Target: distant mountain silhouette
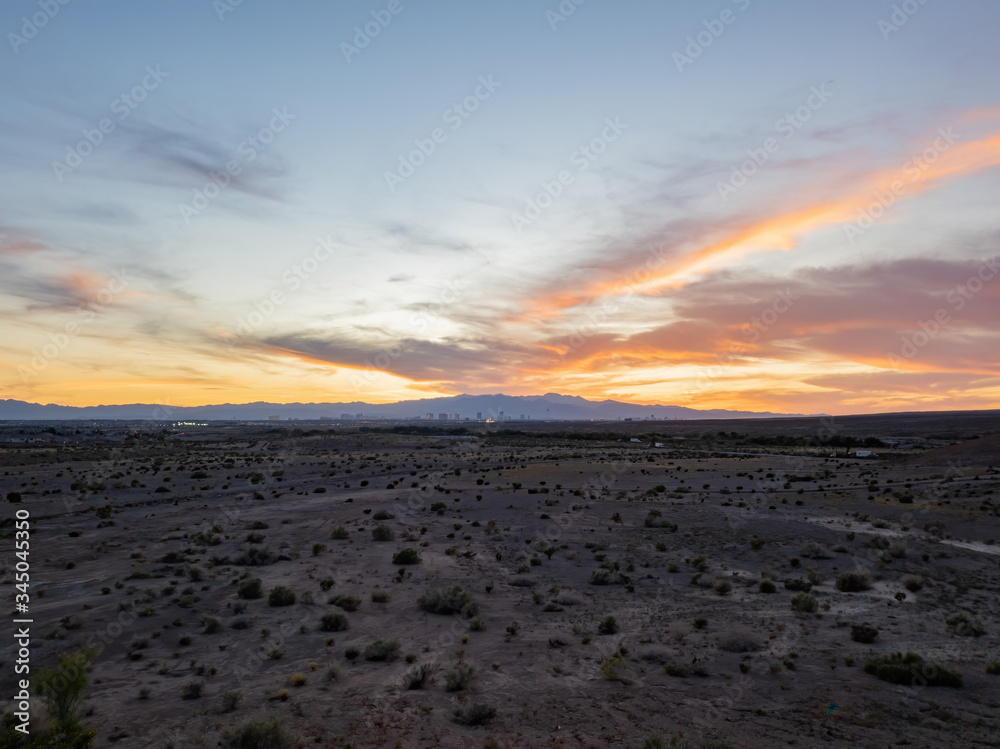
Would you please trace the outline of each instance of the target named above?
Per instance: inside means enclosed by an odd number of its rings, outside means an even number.
[[[428,413],[437,422],[440,414],[448,413],[448,421],[469,418],[475,420],[480,413],[483,419],[506,420],[555,420],[682,419],[755,418],[799,415],[715,409],[700,410],[674,405],[637,404],[610,400],[592,401],[580,397],[550,393],[538,396],[484,395],[467,395],[404,401],[390,404],[370,404],[362,402],[300,403],[281,404],[262,402],[179,407],[151,404],[106,405],[79,407],[32,403],[15,400],[0,400],[0,420],[33,420],[114,419],[134,421],[219,420],[264,421],[273,415],[284,421],[291,419],[309,420],[330,419],[338,420],[347,415],[354,420],[360,413],[364,419],[425,419]]]

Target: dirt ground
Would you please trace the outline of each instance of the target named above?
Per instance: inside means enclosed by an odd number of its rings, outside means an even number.
[[[83,711],[100,747],[214,747],[246,721],[274,715],[302,747],[643,747],[653,733],[690,747],[1000,747],[1000,675],[986,672],[1000,657],[1000,452],[996,440],[978,439],[938,450],[882,451],[873,459],[817,447],[783,451],[739,444],[652,447],[649,441],[631,442],[631,424],[622,441],[538,435],[447,436],[323,427],[312,429],[212,428],[142,434],[118,445],[11,446],[0,450],[0,495],[21,494],[20,504],[5,502],[0,576],[12,601],[15,563],[12,518],[19,508],[31,515],[32,668],[52,667],[58,654],[98,646]],[[893,684],[865,671],[870,657],[910,651],[927,659],[926,673],[957,672],[962,687]],[[417,602],[429,591],[453,586],[472,595],[465,612],[433,613]],[[15,647],[8,637],[0,650],[0,689],[13,696]],[[280,585],[293,590],[294,604],[270,605],[270,592]],[[394,555],[407,547],[418,553],[418,564],[394,564]],[[378,641],[396,641],[385,660],[370,660]],[[422,688],[407,689],[406,676],[427,665]],[[253,576],[261,580],[262,598],[240,597]],[[872,643],[851,639],[864,623],[878,630]],[[456,723],[479,703],[483,725]],[[840,590],[851,571],[862,590]],[[46,714],[36,697],[37,721]]]

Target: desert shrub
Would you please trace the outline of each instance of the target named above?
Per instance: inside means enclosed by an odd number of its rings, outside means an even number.
[[[320,630],[326,632],[334,632],[346,630],[349,625],[349,620],[343,614],[335,613],[323,615],[320,621]]]
[[[277,586],[269,592],[268,601],[269,605],[277,607],[293,605],[296,599],[296,595],[293,590],[285,586]]]
[[[332,604],[349,612],[353,612],[357,610],[361,604],[361,600],[359,597],[349,594],[342,594],[333,598],[331,602]]]
[[[1000,660],[996,660],[988,663],[985,668],[985,673],[992,675],[1000,675]]]
[[[374,590],[371,594],[371,601],[378,603],[387,603],[390,599],[390,595],[388,591],[382,590]]]
[[[182,686],[181,694],[183,699],[189,700],[194,699],[201,699],[205,684],[203,681],[191,681]]]
[[[394,640],[383,640],[379,639],[366,646],[363,655],[366,660],[373,661],[390,661],[395,660],[398,656],[400,645],[398,641]]]
[[[788,578],[784,582],[785,589],[795,592],[809,592],[813,585],[809,582],[799,579]]]
[[[624,668],[627,664],[626,660],[621,655],[615,654],[602,659],[599,665],[601,672],[605,679],[612,680],[618,680],[620,677],[620,670]]]
[[[249,618],[241,616],[233,619],[230,625],[232,629],[237,630],[245,630],[250,628],[251,622]]]
[[[373,519],[380,521],[390,520],[395,518],[395,515],[389,511],[385,509],[380,509],[373,514]]]
[[[817,611],[818,605],[816,598],[810,594],[805,592],[796,594],[791,600],[791,606],[792,610],[801,613],[813,613]]]
[[[617,633],[620,628],[614,617],[609,615],[600,622],[597,627],[598,634],[605,635],[611,635]]]
[[[302,673],[294,673],[290,679],[290,684],[297,687],[304,686],[307,682],[307,677]]]
[[[405,548],[393,555],[392,563],[396,565],[411,565],[420,563],[421,559],[419,553],[415,550],[411,548]]]
[[[335,584],[335,580],[332,578],[325,578],[319,582],[322,591],[326,592],[330,590]]]
[[[862,570],[857,570],[841,573],[836,580],[836,585],[837,589],[843,592],[857,592],[870,589],[871,585],[870,580],[866,572]]]
[[[641,749],[694,749],[693,745],[679,734],[666,738],[655,732],[644,739]],[[708,744],[702,743],[702,749],[710,749]]]
[[[713,587],[714,592],[718,595],[727,595],[731,592],[733,587],[731,581],[725,578],[720,578],[714,582]]]
[[[851,639],[853,641],[865,644],[871,644],[877,637],[880,631],[875,627],[866,623],[856,625],[851,625]]]
[[[923,579],[917,575],[908,574],[901,577],[901,582],[904,587],[911,592],[917,592],[921,590],[923,586]]]
[[[732,653],[742,653],[755,652],[761,649],[761,644],[758,638],[749,632],[739,631],[725,633],[720,640],[719,644],[719,648],[724,651]]]
[[[224,713],[232,712],[236,710],[242,698],[242,692],[239,690],[229,690],[224,692],[220,696],[220,710]]]
[[[40,669],[34,679],[35,691],[41,698],[50,714],[59,725],[74,725],[79,720],[78,711],[89,683],[87,671],[99,651],[95,645],[84,649],[57,656],[57,667],[50,669]]]
[[[349,531],[343,526],[337,526],[331,533],[331,539],[336,540],[344,540],[349,538]]]
[[[204,634],[214,634],[220,632],[223,628],[222,624],[216,619],[212,617],[205,617],[203,621],[205,627]]]
[[[245,539],[247,543],[256,544],[263,542],[265,538],[265,534],[255,531],[248,533]]]
[[[602,567],[592,571],[589,580],[590,584],[595,585],[612,585],[621,583],[622,579],[620,574],[614,571]]]
[[[471,593],[463,590],[460,585],[445,588],[429,589],[418,598],[418,606],[422,609],[432,613],[445,614],[460,613],[469,619],[478,613],[478,605],[474,600]]]
[[[372,529],[372,536],[375,541],[391,541],[395,539],[395,532],[390,527],[382,525],[378,525]]]
[[[272,717],[261,720],[252,719],[231,731],[224,732],[222,738],[222,746],[226,749],[291,749],[296,743],[294,737],[285,731],[277,717]]]
[[[982,623],[979,619],[964,611],[960,611],[952,614],[946,618],[946,624],[953,634],[960,636],[977,637],[981,636],[985,633],[985,629]]]
[[[314,543],[311,548],[312,556],[317,556],[326,550],[326,545],[321,543]]]
[[[238,566],[264,566],[269,565],[277,561],[277,554],[273,553],[269,548],[265,547],[250,545],[244,545],[241,549],[240,553],[233,558],[232,563]]]
[[[471,631],[485,631],[486,627],[484,620],[477,616],[475,616],[470,620],[469,627]]]
[[[492,706],[481,703],[474,703],[456,708],[453,715],[453,720],[457,723],[464,725],[480,725],[487,724],[495,718],[496,714],[496,709]]]
[[[406,690],[419,690],[430,684],[436,669],[433,664],[423,664],[413,668],[403,675],[403,685]]]
[[[959,673],[947,670],[939,664],[926,663],[922,657],[908,651],[906,654],[898,653],[873,657],[867,660],[864,668],[865,672],[874,675],[879,679],[895,684],[912,685],[945,686],[955,688],[962,688],[962,678]]]
[[[352,661],[356,660],[360,653],[359,649],[352,646],[345,649],[344,656],[346,660]]]
[[[247,530],[261,530],[268,529],[270,525],[266,522],[261,520],[252,520],[254,521],[248,521],[243,527]]]
[[[189,537],[190,541],[196,545],[203,546],[214,546],[222,543],[222,539],[218,534],[208,531],[204,531],[193,534]]]
[[[762,593],[766,593],[768,594],[775,593],[777,589],[775,584],[772,580],[765,578],[760,581],[759,586],[759,591]]]
[[[664,519],[661,511],[653,509],[648,513],[644,521],[645,527],[652,528],[664,528],[672,532],[676,532],[678,528],[677,525]]]
[[[450,692],[459,691],[467,688],[474,678],[475,674],[475,669],[471,666],[465,663],[459,663],[445,674],[446,690]]]

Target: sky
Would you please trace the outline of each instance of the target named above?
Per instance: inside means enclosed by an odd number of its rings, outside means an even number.
[[[694,407],[832,414],[1000,407],[1000,90],[997,85],[999,5],[989,0],[656,2],[652,0],[382,0],[354,2],[235,0],[6,0],[0,17],[0,398],[71,405],[355,401],[377,403],[464,393],[563,394]]]

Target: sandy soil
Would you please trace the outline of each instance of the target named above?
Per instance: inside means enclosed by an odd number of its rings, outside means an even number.
[[[1000,676],[985,673],[988,662],[1000,660],[1000,458],[984,449],[945,448],[951,467],[941,468],[932,451],[889,461],[806,455],[740,457],[704,450],[653,449],[645,444],[509,437],[459,439],[383,433],[227,430],[198,438],[139,439],[118,447],[11,448],[0,452],[0,494],[16,493],[31,516],[33,666],[52,666],[58,653],[99,645],[85,707],[99,747],[215,747],[227,729],[271,713],[306,747],[640,747],[650,734],[683,735],[693,747],[1000,746]],[[893,685],[865,672],[866,658],[909,650],[962,675],[963,688]],[[457,585],[472,594],[483,630],[462,614],[430,614],[417,604],[426,590]],[[454,711],[478,702],[497,711],[485,726],[455,723]],[[796,613],[785,580],[811,587],[817,611]],[[0,650],[2,694],[12,695],[14,646],[7,639]],[[13,543],[9,523],[0,540],[5,590],[12,591]],[[872,587],[859,593],[838,590],[837,575],[860,568]],[[398,640],[398,658],[368,661],[363,651],[376,640]],[[436,667],[424,689],[405,689],[404,674],[425,663]],[[236,582],[244,574],[261,578],[264,598],[241,599]],[[447,691],[447,675],[461,663],[474,668],[466,688]],[[282,584],[297,594],[293,606],[269,606],[268,593]],[[982,625],[980,637],[945,621],[962,610]],[[874,643],[853,642],[850,627],[865,622],[879,629]],[[340,613],[349,621],[344,631],[321,631],[323,615]],[[241,557],[250,547],[271,552],[267,564],[249,567]],[[419,564],[395,565],[392,556],[406,547],[419,551]],[[242,695],[236,710],[223,712],[221,695],[235,689]],[[331,603],[341,595],[361,600],[353,612]],[[375,526],[391,528],[393,540],[374,540]],[[618,630],[603,635],[599,624],[611,615]],[[183,698],[190,683],[201,684],[200,698]],[[775,592],[761,592],[761,579],[774,580]]]

